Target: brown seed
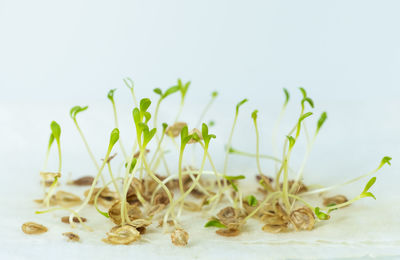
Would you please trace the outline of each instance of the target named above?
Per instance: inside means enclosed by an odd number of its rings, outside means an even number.
[[[315,219],[314,214],[310,208],[306,207],[302,207],[293,211],[290,215],[291,222],[292,222],[296,229],[297,230],[312,230],[313,227],[315,223]]]
[[[78,186],[87,186],[92,185],[93,181],[94,181],[94,177],[92,176],[85,176],[80,178],[79,178],[73,181],[71,184]]]
[[[61,234],[65,236],[70,240],[68,241],[73,241],[77,242],[80,241],[80,237],[76,234],[72,232],[66,232]]]
[[[240,230],[236,229],[220,229],[216,231],[217,234],[221,236],[229,237],[238,236],[240,234]]]
[[[65,216],[61,218],[61,221],[64,223],[69,224],[69,216]],[[77,223],[81,223],[80,222],[78,217],[73,217],[73,222]],[[81,218],[82,222],[86,222],[87,220],[86,218],[82,217]]]
[[[103,239],[104,242],[112,244],[122,244],[127,245],[133,242],[138,240],[140,237],[140,232],[133,227],[129,225],[123,225],[125,226],[120,226],[114,227],[111,229],[109,233],[107,233],[108,237],[105,239]]]
[[[189,234],[184,230],[180,228],[178,228],[172,233],[171,234],[171,240],[174,245],[179,246],[186,246],[188,242],[189,238]]]
[[[335,196],[326,198],[325,197],[323,202],[324,206],[328,206],[334,204],[336,205],[347,202],[348,200],[345,196],[341,195],[337,195]]]
[[[22,225],[22,231],[27,234],[39,234],[47,232],[48,230],[45,226],[32,222],[27,222]]]
[[[56,198],[57,204],[63,207],[71,207],[79,205],[82,202],[80,197],[74,194],[68,192],[62,191],[57,191],[56,196],[55,194]]]
[[[187,123],[183,122],[177,122],[170,126],[166,129],[166,134],[171,137],[175,137],[179,136],[183,127],[187,126]]]

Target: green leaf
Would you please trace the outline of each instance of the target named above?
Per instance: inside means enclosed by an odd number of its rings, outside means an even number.
[[[129,89],[133,90],[134,86],[134,83],[132,79],[128,77],[124,79],[123,80],[125,84]]]
[[[118,128],[114,128],[111,133],[110,138],[110,142],[109,147],[112,148],[119,139],[119,130]]]
[[[143,143],[145,147],[151,140],[154,136],[156,132],[157,129],[155,128],[151,129],[153,130],[148,131],[148,129],[145,133],[144,131],[143,135],[144,140]]]
[[[237,192],[238,192],[238,188],[232,180],[229,180],[230,183],[233,189]]]
[[[204,228],[205,227],[211,227],[224,228],[228,228],[218,220],[214,219],[209,221],[205,224]]]
[[[245,176],[244,175],[230,176],[224,175],[223,178],[225,178],[227,180],[236,180],[245,179]]]
[[[77,114],[81,112],[86,110],[89,107],[87,106],[83,107],[79,106],[73,106],[75,107],[71,108],[70,113],[70,117],[73,119],[75,119]]]
[[[178,79],[178,85],[180,88],[181,93],[182,97],[182,101],[184,99],[187,93],[189,87],[191,83],[189,80],[187,83],[183,84],[181,80],[182,79]]]
[[[285,103],[283,104],[287,105],[289,101],[290,97],[289,91],[285,88],[283,88],[283,89],[285,96]]]
[[[210,120],[208,124],[211,128],[212,127],[215,125],[215,122],[211,120],[211,122]]]
[[[286,136],[289,141],[289,148],[292,148],[294,145],[296,141],[292,136]]]
[[[148,123],[150,121],[151,117],[151,116],[150,112],[146,112],[148,111],[144,112],[143,114],[145,118],[145,123]]]
[[[255,196],[251,195],[250,195],[246,197],[246,199],[249,205],[254,207],[255,206],[259,205],[258,204],[258,202]]]
[[[181,89],[180,86],[173,86],[169,88],[168,88],[162,96],[162,99],[164,99],[170,95],[174,93],[175,93]]]
[[[168,124],[164,122],[163,124],[162,122],[163,132],[164,134],[167,128],[168,128]]]
[[[216,98],[218,96],[218,92],[217,91],[213,91],[211,94],[212,98]]]
[[[151,104],[151,103],[150,99],[146,98],[144,98],[140,100],[140,110],[142,113],[147,111],[147,110]]]
[[[257,117],[258,110],[254,110],[251,115],[251,117],[252,117],[254,121],[258,118]]]
[[[330,216],[327,214],[319,210],[321,209],[318,207],[317,206],[314,210],[315,215],[321,220],[326,220],[330,219]]]
[[[385,156],[381,161],[380,167],[381,167],[386,164],[390,165],[391,167],[391,162],[389,162],[393,159],[391,157],[387,156]]]
[[[132,112],[133,118],[136,125],[137,125],[141,122],[140,117],[140,112],[138,108],[134,108]]]
[[[161,89],[160,88],[156,88],[152,90],[154,91],[153,92],[161,96],[163,95],[161,94],[163,94]]]
[[[49,139],[48,145],[48,149],[50,149],[52,144],[54,141],[54,136],[51,132]]]
[[[307,98],[307,94],[306,90],[302,87],[299,87],[300,90],[303,96],[303,100],[305,98]]]
[[[309,104],[313,109],[314,107],[314,103],[312,99],[307,97],[305,99],[304,97],[302,101],[301,102],[301,103],[303,107],[305,102],[309,103]]]
[[[317,124],[317,132],[318,132],[326,120],[327,118],[327,113],[325,112],[323,112],[320,117]]]
[[[183,146],[187,144],[187,142],[191,139],[187,140],[188,138],[188,127],[185,125],[181,130],[181,135],[180,133],[181,139],[181,147],[183,144]]]
[[[369,191],[369,190],[373,185],[376,181],[376,177],[374,177],[370,179],[366,185],[363,191],[363,193],[365,193]]]
[[[364,192],[360,194],[360,198],[371,197],[375,199],[376,201],[376,197],[370,192]]]
[[[308,117],[312,115],[314,113],[310,112],[308,112],[304,114],[299,118],[298,124],[300,125],[303,120]]]
[[[52,121],[50,125],[50,126],[52,133],[52,134],[57,141],[58,143],[60,138],[61,132],[61,128],[59,124],[57,123],[58,122]]]
[[[111,89],[108,93],[107,95],[108,99],[112,102],[114,102],[114,92],[117,90],[115,89]]]
[[[203,138],[207,137],[208,135],[208,130],[209,132],[207,124],[203,123],[202,126],[202,134]]]
[[[236,114],[240,113],[239,112],[239,110],[240,106],[241,106],[248,101],[248,99],[244,99],[240,101],[236,106]]]

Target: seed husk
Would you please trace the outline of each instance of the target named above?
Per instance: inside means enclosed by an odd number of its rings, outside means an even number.
[[[199,140],[203,140],[203,138],[202,134],[200,130],[196,128],[192,129],[189,133],[189,135],[193,135],[195,133],[199,139]],[[188,144],[192,144],[197,142],[199,141],[194,138],[191,138],[188,142]]]
[[[56,196],[54,195],[52,195],[49,201],[51,203],[48,205],[52,206],[56,206],[57,204]],[[33,201],[37,203],[40,204],[44,204],[44,199],[37,199]]]
[[[145,219],[136,219],[132,221],[131,221],[130,225],[136,228],[137,229],[142,227],[146,227],[150,225],[151,223],[152,225],[152,221]]]
[[[189,234],[184,230],[180,228],[176,228],[174,232],[171,233],[171,240],[174,245],[179,246],[186,246],[188,242],[189,238]]]
[[[92,176],[85,176],[80,178],[79,178],[71,182],[70,184],[78,186],[87,186],[92,185],[93,181],[94,181],[94,177]]]
[[[336,205],[347,202],[349,200],[343,195],[336,195],[336,196],[325,198],[324,197],[323,204],[324,206],[328,206],[334,204]]]
[[[122,221],[121,216],[121,207],[122,203],[120,201],[116,201],[111,207],[108,212],[108,214],[110,218],[116,225],[120,225]],[[127,210],[127,216],[128,214],[130,220],[132,221],[136,219],[140,219],[142,218],[142,214],[139,207],[128,204],[126,204]]]
[[[82,201],[80,197],[74,194],[60,190],[59,192],[58,190],[55,196],[58,205],[59,205],[63,207],[71,207],[79,205]]]
[[[217,234],[221,236],[229,237],[238,236],[240,234],[240,230],[236,229],[231,229],[227,228],[229,229],[220,229],[216,231],[216,235]]]
[[[68,224],[69,224],[69,216],[65,216],[61,218],[61,222]],[[77,223],[81,223],[80,222],[78,217],[73,217],[73,222]],[[81,218],[82,222],[86,222],[87,220],[86,218],[82,217]]]
[[[108,234],[107,232],[107,238],[103,239],[104,242],[111,244],[122,244],[127,245],[138,240],[140,237],[140,233],[137,229],[132,226],[128,225],[123,225],[125,226],[117,226],[112,228]]]
[[[183,122],[177,122],[170,126],[166,129],[166,134],[169,136],[174,138],[179,136],[183,127],[187,126],[187,123]]]
[[[27,222],[22,225],[22,231],[27,234],[39,234],[44,233],[48,231],[47,227],[44,226],[40,224],[38,224],[34,222]]]
[[[297,230],[312,230],[313,227],[315,223],[315,219],[314,214],[310,208],[306,207],[302,207],[293,211],[290,215],[291,222],[292,222],[296,229]]]
[[[73,241],[77,242],[80,241],[80,237],[76,234],[72,232],[66,232],[61,234],[65,236],[70,240],[68,241]]]
[[[99,204],[107,208],[114,204],[118,197],[117,193],[110,190],[106,187],[107,188],[104,188],[98,197],[97,201],[98,203]],[[97,194],[101,189],[102,188],[95,188],[90,199],[88,203],[90,204],[94,204],[94,199]],[[89,193],[90,189],[84,192],[84,196],[87,197]]]
[[[285,225],[277,225],[269,224],[265,224],[262,228],[263,231],[271,233],[275,233],[286,232],[287,230],[287,226]]]

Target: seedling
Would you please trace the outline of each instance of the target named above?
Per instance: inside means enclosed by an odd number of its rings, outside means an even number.
[[[376,199],[371,190],[376,181],[375,174],[386,165],[391,165],[391,157],[384,156],[374,170],[339,184],[316,189],[306,186],[303,182],[304,169],[317,136],[326,122],[327,113],[323,112],[316,121],[313,134],[309,136],[306,123],[312,120],[313,112],[305,110],[314,108],[314,103],[304,88],[300,88],[301,98],[297,106],[300,112],[291,129],[284,136],[281,148],[282,156],[279,156],[277,136],[280,136],[279,126],[291,97],[287,89],[283,89],[284,100],[279,117],[274,127],[272,144],[273,155],[261,154],[263,147],[260,141],[261,132],[259,126],[258,110],[254,110],[251,115],[256,135],[255,152],[249,153],[232,147],[233,137],[240,109],[247,99],[243,99],[236,105],[233,123],[228,136],[222,170],[218,171],[210,152],[214,148],[210,144],[216,136],[209,133],[210,124],[203,123],[200,130],[196,128],[191,129],[185,121],[178,122],[190,84],[178,80],[177,84],[163,91],[157,87],[153,92],[158,95],[158,100],[153,114],[150,99],[144,98],[137,102],[135,97],[133,81],[128,78],[123,81],[131,92],[135,107],[132,111],[132,119],[135,129],[133,148],[126,152],[121,142],[116,108],[114,98],[115,90],[110,90],[107,96],[112,103],[116,128],[111,132],[107,149],[100,166],[93,153],[77,121],[77,114],[87,110],[87,106],[75,106],[70,111],[70,115],[98,172],[94,177],[86,176],[68,183],[74,185],[91,185],[85,193],[85,199],[66,191],[55,191],[62,168],[61,147],[60,143],[61,127],[55,122],[51,122],[51,134],[49,138],[43,170],[40,175],[51,183],[44,200],[36,200],[47,205],[47,209],[35,212],[39,214],[62,210],[70,213],[70,217],[63,217],[62,222],[74,226],[79,222],[81,227],[92,230],[83,223],[87,220],[79,215],[82,209],[93,206],[105,221],[112,221],[116,226],[109,231],[103,241],[112,244],[131,244],[145,236],[146,228],[153,222],[158,222],[165,232],[169,232],[173,245],[186,246],[189,240],[189,234],[181,226],[181,214],[193,214],[189,211],[202,211],[209,221],[205,223],[205,228],[214,227],[217,235],[229,237],[240,235],[242,228],[251,217],[263,222],[260,227],[263,231],[273,233],[307,230],[313,229],[317,221],[326,221],[333,217],[337,211],[361,199],[370,197]],[[251,186],[238,185],[248,176],[236,173],[228,168],[228,158],[231,154],[255,158],[258,181]],[[351,200],[342,195],[324,197],[320,204],[314,205],[308,201],[310,195],[327,192],[365,178],[370,178],[363,190]],[[162,101],[175,93],[180,93],[181,102],[175,121],[162,124],[162,129],[158,125],[158,114]],[[303,135],[307,138],[306,149],[301,166],[295,169],[290,166],[293,153],[300,151],[297,147]],[[57,144],[59,164],[58,172],[46,172],[51,147],[55,140]],[[116,177],[113,170],[114,161],[121,159],[112,155],[117,141],[124,157],[121,167],[126,173],[120,177]],[[187,156],[188,145],[201,148],[203,153],[201,157],[195,157],[192,164],[183,163]],[[28,234],[41,233],[47,230],[44,226],[28,222],[21,227]],[[197,127],[203,122],[218,93],[213,92],[209,101],[200,115]],[[268,169],[265,165],[265,172],[271,173],[273,177],[268,176],[263,173],[261,158],[271,160],[275,163],[275,169]],[[75,233],[64,233],[65,236],[74,241],[80,239]],[[167,152],[176,153],[176,158],[163,156]],[[103,170],[107,166],[109,176],[103,176]],[[158,168],[160,162],[164,163],[164,171]],[[97,187],[100,178],[104,179],[102,185]],[[197,158],[200,167],[195,167]]]

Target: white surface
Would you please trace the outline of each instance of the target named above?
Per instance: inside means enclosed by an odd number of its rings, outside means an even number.
[[[400,145],[399,102],[400,36],[397,32],[400,21],[398,1],[218,1],[69,1],[64,3],[51,1],[0,1],[0,89],[0,135],[2,139],[0,153],[0,171],[3,175],[0,202],[5,206],[0,228],[7,231],[0,238],[0,254],[8,257],[38,259],[54,256],[60,259],[70,257],[105,258],[112,253],[132,257],[144,254],[149,258],[159,256],[184,256],[240,258],[244,256],[310,258],[314,252],[329,258],[370,255],[395,255],[400,253],[388,243],[324,244],[312,242],[278,245],[269,243],[260,245],[231,242],[202,242],[193,237],[193,245],[185,250],[171,247],[168,239],[118,248],[96,243],[68,244],[59,235],[63,227],[55,220],[49,233],[39,237],[27,237],[19,231],[22,222],[34,219],[32,199],[41,196],[37,173],[42,166],[51,120],[58,120],[63,130],[64,173],[76,176],[92,173],[93,168],[68,115],[69,108],[77,104],[91,107],[78,118],[98,159],[103,156],[107,143],[107,137],[113,126],[111,106],[105,96],[109,88],[119,88],[116,95],[121,124],[121,137],[128,147],[132,142],[131,99],[120,79],[130,75],[136,82],[138,97],[156,97],[150,92],[154,87],[167,88],[179,77],[193,81],[183,119],[191,124],[197,121],[197,115],[213,90],[218,90],[221,95],[207,118],[217,121],[212,131],[218,138],[212,145],[218,168],[222,167],[223,146],[232,121],[234,104],[246,96],[251,102],[242,108],[233,146],[248,151],[254,151],[255,140],[250,115],[252,109],[259,109],[262,147],[262,153],[271,153],[271,127],[276,119],[283,99],[281,88],[288,87],[293,97],[280,135],[282,139],[298,115],[298,86],[304,86],[316,104],[316,116],[326,109],[329,118],[321,132],[306,168],[306,182],[327,185],[364,173],[376,167],[382,157],[388,155],[393,157],[393,166],[380,171],[374,191],[378,199],[364,205],[372,209],[384,207],[398,197]],[[230,167],[236,173],[255,171],[255,160],[232,157]],[[164,104],[161,117],[167,120],[173,117],[178,97],[173,97]],[[382,224],[382,228],[395,231],[399,225],[389,223],[379,215],[370,214],[365,220]],[[345,195],[356,195],[364,184],[350,186]],[[295,167],[302,160],[301,144],[293,162]],[[263,169],[267,172],[274,168],[270,162],[263,162]],[[388,207],[398,214],[398,203]],[[50,167],[56,166],[56,157],[52,155]],[[315,125],[315,118],[310,120],[309,129]],[[386,233],[377,231],[374,239]],[[52,216],[39,216],[50,221]],[[398,237],[390,241],[398,243]]]

